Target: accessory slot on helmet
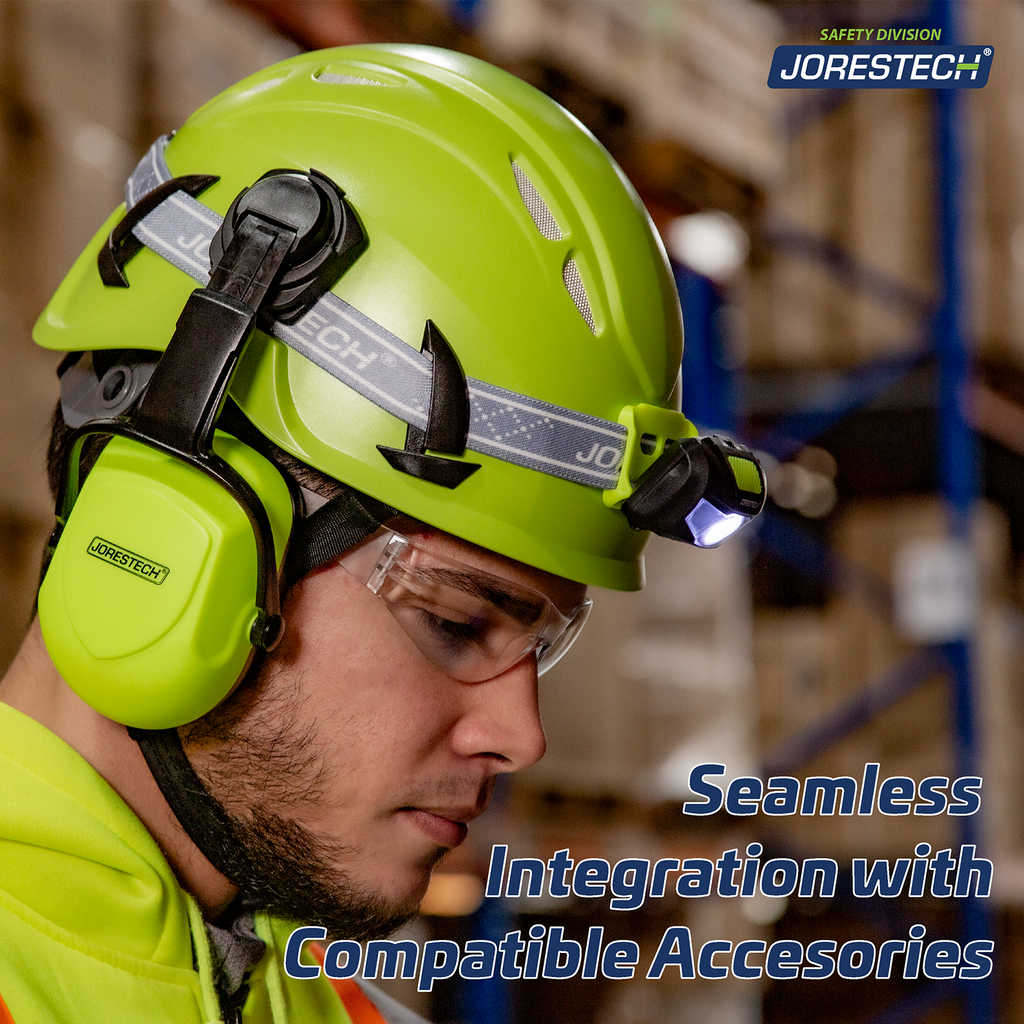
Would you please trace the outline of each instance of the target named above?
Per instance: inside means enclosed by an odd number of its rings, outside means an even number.
[[[220,179],[214,175],[187,175],[166,181],[156,186],[131,208],[112,230],[105,245],[101,248],[97,258],[97,265],[101,279],[106,286],[128,288],[129,283],[123,267],[144,247],[144,241],[135,234],[135,228],[144,218],[167,199],[179,191],[195,198]]]
[[[465,452],[471,415],[468,385],[457,356],[441,332],[431,320],[426,320],[421,350],[431,354],[431,385],[428,417],[425,430],[409,423],[404,450],[377,444],[378,450],[393,468],[412,476],[454,489],[480,468],[480,464],[459,461],[426,454],[427,449],[462,456]]]
[[[535,652],[538,676],[547,671],[563,656],[575,640],[588,617],[592,602],[587,598],[568,613],[561,612],[548,597],[535,590],[441,554],[400,533],[389,530],[368,544],[339,559],[338,563],[379,597],[422,654],[449,676],[467,682],[480,682],[496,677]]]
[[[90,352],[70,352],[58,368],[61,414],[66,426],[73,429],[91,421],[125,416],[134,408],[144,393],[156,364],[157,353],[136,350],[116,353],[114,360],[100,360]]]

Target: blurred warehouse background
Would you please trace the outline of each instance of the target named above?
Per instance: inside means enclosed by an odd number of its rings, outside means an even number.
[[[733,434],[766,456],[772,501],[758,526],[711,553],[652,543],[642,595],[600,594],[585,637],[541,685],[550,753],[510,787],[432,887],[414,938],[498,935],[540,920],[580,939],[592,924],[651,950],[669,924],[688,924],[695,938],[904,939],[910,923],[925,922],[931,935],[995,938],[997,973],[972,989],[928,981],[672,981],[535,981],[439,984],[429,998],[401,981],[392,990],[439,1024],[755,1024],[762,1022],[1024,1021],[1024,229],[1024,1],[969,0],[948,4],[892,0],[274,0],[0,0],[0,537],[0,661],[11,660],[30,616],[41,546],[53,523],[42,467],[56,387],[55,359],[30,343],[31,324],[83,245],[122,197],[124,179],[149,143],[234,80],[301,49],[368,41],[429,42],[482,56],[529,80],[573,111],[615,155],[644,197],[672,255],[686,320],[683,408],[699,426]],[[909,857],[919,841],[937,850],[973,841],[996,865],[990,900],[851,900],[795,899],[649,899],[641,910],[617,914],[603,901],[524,899],[480,904],[491,843],[508,843],[511,857],[551,857],[708,857],[758,841],[768,857]],[[981,820],[909,817],[683,818],[690,767],[705,760],[726,763],[729,775],[861,776],[865,762],[879,762],[883,776],[984,776]],[[775,45],[815,40],[823,27],[944,24],[963,40],[996,47],[989,85],[957,96],[918,91],[769,91],[765,83]]]

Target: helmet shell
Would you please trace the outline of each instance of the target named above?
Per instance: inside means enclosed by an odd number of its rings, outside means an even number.
[[[172,138],[165,153],[170,173],[220,175],[199,200],[222,216],[238,193],[271,168],[317,169],[341,185],[364,227],[369,246],[332,289],[336,294],[418,350],[427,318],[435,323],[458,356],[466,376],[615,422],[626,406],[644,404],[677,409],[682,330],[678,299],[661,242],[634,190],[604,148],[564,109],[526,83],[473,57],[429,47],[375,44],[302,54],[251,76],[201,107]],[[621,590],[643,586],[642,551],[647,535],[633,531],[599,491],[467,450],[465,459],[483,465],[454,491],[394,470],[376,446],[404,447],[406,426],[279,341],[259,332],[248,345],[231,385],[231,395],[265,436],[318,469],[439,528],[509,557],[580,582]],[[104,287],[96,269],[96,255],[123,208],[104,225],[69,273],[35,326],[34,338],[43,347],[62,350],[165,347],[194,281],[146,248],[127,265],[128,289]],[[516,180],[526,176],[550,215],[543,234]],[[570,259],[579,271],[593,325],[570,293],[564,274]]]

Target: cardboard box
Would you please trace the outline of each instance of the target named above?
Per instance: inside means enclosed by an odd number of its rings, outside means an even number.
[[[19,68],[24,99],[33,110],[52,118],[69,116],[70,120],[99,125],[123,140],[132,140],[139,111],[138,76],[146,60],[145,39],[140,30],[146,4],[127,4],[113,0],[94,0],[71,4],[58,0],[35,0],[31,3],[13,5],[17,10],[15,36],[21,60]]]
[[[627,106],[636,123],[645,134],[670,138],[751,182],[762,184],[777,179],[783,170],[781,141],[775,124],[780,97],[762,87],[775,45],[781,41],[781,25],[770,9],[747,0],[721,5],[689,1],[670,5],[611,0],[595,4],[582,0],[497,0],[485,6],[479,33],[500,60],[540,56],[571,69]]]
[[[48,519],[34,519],[8,514],[0,518],[0,676],[4,673],[20,647],[31,621],[35,589],[38,582],[42,553],[53,522]]]
[[[832,532],[836,553],[890,585],[893,581],[893,566],[898,553],[906,543],[919,539],[942,538],[949,533],[947,510],[939,496],[902,495],[897,497],[861,500],[847,506]],[[980,500],[972,513],[971,536],[978,567],[982,603],[989,603],[1006,598],[1011,590],[1010,571],[1011,563],[1009,529],[1006,513],[993,503]]]
[[[150,9],[148,30],[151,34],[150,75],[151,110],[149,114],[153,137],[178,127],[203,103],[246,76],[297,53],[298,47],[276,33],[258,16],[237,6],[206,0],[194,0],[186,3],[141,4]]]

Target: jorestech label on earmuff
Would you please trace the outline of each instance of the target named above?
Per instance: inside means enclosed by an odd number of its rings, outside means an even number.
[[[169,568],[145,557],[97,536],[90,543],[87,549],[89,554],[134,575],[157,585],[162,584],[169,573]]]

